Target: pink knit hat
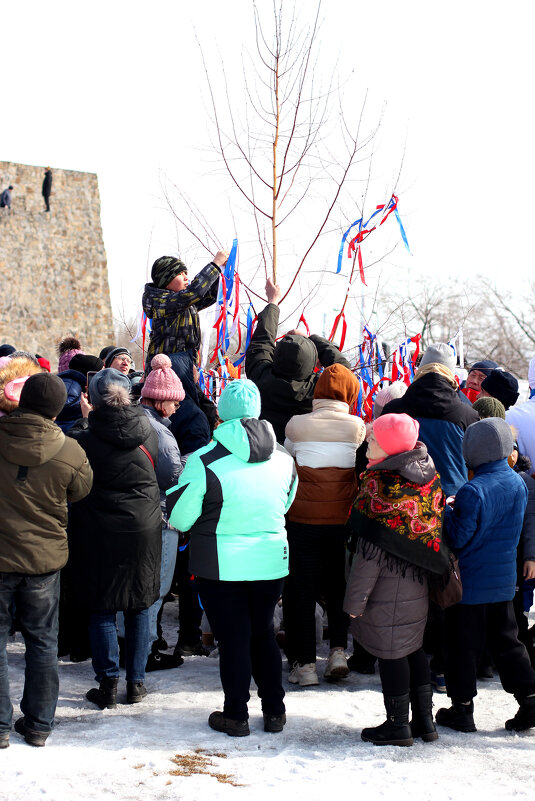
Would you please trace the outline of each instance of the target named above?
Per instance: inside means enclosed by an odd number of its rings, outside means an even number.
[[[151,360],[151,370],[144,383],[141,392],[141,397],[157,400],[183,401],[185,397],[185,393],[182,383],[172,368],[170,358],[165,354],[158,354]]]
[[[373,431],[376,440],[380,448],[389,455],[393,455],[412,450],[415,446],[418,440],[419,428],[419,423],[408,415],[404,414],[389,414],[383,415],[376,419],[373,424]]]

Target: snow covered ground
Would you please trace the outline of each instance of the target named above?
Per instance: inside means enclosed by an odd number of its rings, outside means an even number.
[[[384,714],[378,676],[353,675],[336,686],[325,683],[309,689],[289,687],[286,698],[288,722],[282,734],[265,734],[262,729],[260,706],[254,690],[250,704],[250,737],[232,738],[212,731],[207,724],[208,714],[222,705],[217,658],[192,657],[178,669],[147,674],[148,698],[136,707],[120,703],[117,710],[99,711],[85,700],[85,691],[94,684],[90,661],[80,664],[60,662],[60,691],[56,727],[44,749],[31,748],[13,731],[8,749],[0,752],[0,801],[108,801],[162,801],[166,800],[197,801],[229,799],[328,801],[334,795],[365,800],[397,798],[418,801],[521,799],[535,798],[535,730],[521,735],[506,733],[503,722],[515,712],[516,704],[497,681],[482,682],[476,702],[477,734],[462,734],[441,730],[438,742],[425,745],[418,740],[412,748],[378,747],[360,741],[360,728],[382,722]],[[8,647],[12,699],[21,699],[25,649],[19,635]],[[176,607],[167,604],[164,620],[169,643],[176,642]],[[328,649],[322,645],[317,669],[321,676]],[[435,695],[435,706],[448,705],[446,697]],[[121,682],[120,689],[124,701],[125,683]]]

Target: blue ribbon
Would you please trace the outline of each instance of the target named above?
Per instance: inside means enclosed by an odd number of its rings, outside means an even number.
[[[244,353],[232,364],[236,367],[242,364],[246,356],[246,353],[250,343],[252,335],[252,326],[254,315],[252,304],[250,303],[247,313],[247,322],[246,341],[244,351]]]
[[[406,234],[398,212],[397,207],[394,210],[394,212],[400,229],[400,233],[403,241],[408,252],[410,253],[410,250]]]
[[[344,246],[348,235],[352,229],[357,225],[361,226],[362,222],[362,216],[361,218],[353,222],[347,230],[343,235],[341,243],[338,257],[338,261],[336,273],[340,273],[341,269],[343,254]]]

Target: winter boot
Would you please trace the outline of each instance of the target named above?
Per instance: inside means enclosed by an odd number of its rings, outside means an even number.
[[[50,732],[44,732],[38,731],[27,726],[23,716],[15,721],[14,727],[16,732],[22,736],[29,745],[36,747],[44,747]]]
[[[379,726],[374,728],[367,728],[362,731],[361,736],[362,740],[378,745],[412,746],[414,741],[409,723],[409,693],[399,696],[388,696],[384,695],[384,702],[387,715],[387,720]]]
[[[431,684],[423,685],[411,690],[410,697],[412,713],[412,719],[410,723],[413,738],[420,738],[425,742],[431,742],[438,739],[438,734],[433,720],[432,711],[432,702],[433,692]]]
[[[0,749],[4,749],[9,747],[9,733],[4,733],[0,734]]]
[[[248,720],[236,720],[225,717],[222,711],[215,711],[210,714],[208,721],[210,727],[215,730],[224,733],[230,736],[234,736],[238,737],[242,736],[246,736],[250,734]]]
[[[472,700],[468,705],[452,700],[452,706],[449,708],[443,708],[439,709],[436,715],[436,724],[458,731],[468,733],[477,731],[473,717],[474,705]]]
[[[147,690],[143,682],[127,682],[127,703],[131,704],[140,703],[147,694]]]
[[[266,732],[277,733],[282,731],[286,722],[286,714],[284,713],[277,715],[270,715],[266,713],[263,713],[264,731]]]
[[[115,709],[117,706],[117,694],[118,678],[112,678],[106,677],[100,681],[99,688],[91,688],[86,694],[86,698],[91,702],[95,704],[102,710],[106,708],[109,709]]]
[[[513,718],[506,721],[505,728],[509,731],[523,731],[535,727],[535,696],[531,696],[521,701],[517,713]]]

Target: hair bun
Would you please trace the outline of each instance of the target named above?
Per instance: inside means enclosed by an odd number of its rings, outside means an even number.
[[[154,356],[151,362],[151,370],[170,368],[171,366],[171,360],[166,354],[162,353],[163,354],[158,354]]]

